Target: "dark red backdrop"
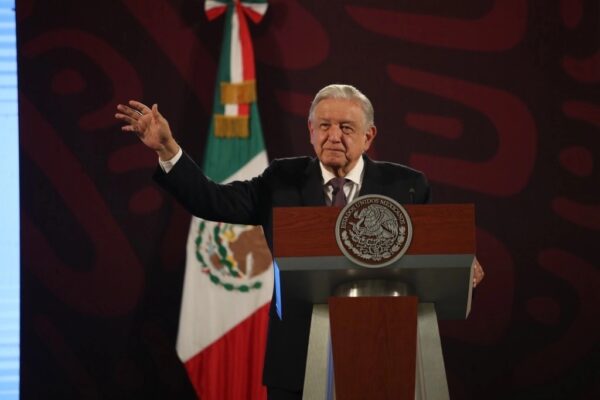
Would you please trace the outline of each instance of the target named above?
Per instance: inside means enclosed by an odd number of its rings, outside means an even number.
[[[600,7],[598,1],[471,0],[459,2],[392,0],[300,1],[273,0],[261,25],[252,27],[256,54],[259,101],[268,152],[271,158],[312,153],[306,128],[306,113],[311,95],[330,82],[354,83],[373,100],[379,132],[372,157],[409,164],[428,173],[436,202],[475,202],[477,210],[478,252],[488,276],[477,292],[472,317],[467,321],[442,323],[443,343],[452,399],[591,399],[599,396],[599,311],[600,147]],[[20,122],[22,285],[21,389],[23,398],[193,398],[193,393],[174,351],[189,216],[153,184],[150,178],[157,159],[132,137],[121,133],[113,117],[116,104],[132,98],[159,103],[181,144],[198,160],[202,159],[224,21],[206,22],[202,1],[46,1],[17,1]]]

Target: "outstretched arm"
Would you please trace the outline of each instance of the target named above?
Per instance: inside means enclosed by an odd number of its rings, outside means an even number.
[[[166,161],[172,159],[178,152],[180,148],[174,139],[167,120],[159,113],[157,104],[154,104],[151,108],[140,102],[133,100],[129,100],[128,105],[118,104],[115,117],[126,124],[121,127],[122,131],[135,133],[142,142],[149,148],[155,151],[161,160]]]
[[[194,162],[184,154],[173,169],[167,174],[158,167],[155,179],[168,191],[191,213],[201,218],[226,222],[257,225],[262,222],[259,218],[258,198],[260,191],[260,180],[256,179],[248,182],[234,182],[228,185],[220,185],[208,179]],[[180,151],[180,147],[174,139],[167,120],[159,113],[156,103],[151,108],[140,102],[132,100],[126,105],[118,104],[115,118],[123,122],[122,131],[136,134],[143,144],[156,152],[162,161],[169,161]]]

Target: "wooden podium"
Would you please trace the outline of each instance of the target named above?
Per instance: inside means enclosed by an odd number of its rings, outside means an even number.
[[[405,205],[413,226],[412,242],[404,256],[394,263],[383,268],[366,268],[353,263],[343,255],[336,242],[335,227],[340,208],[330,207],[290,207],[274,209],[273,252],[279,282],[283,319],[287,300],[313,303],[313,307],[304,390],[304,399],[449,399],[438,328],[437,319],[464,319],[469,315],[472,289],[472,264],[475,252],[474,206],[469,205]],[[392,289],[382,288],[382,283]]]

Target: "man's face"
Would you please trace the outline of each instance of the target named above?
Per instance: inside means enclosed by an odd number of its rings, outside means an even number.
[[[362,109],[357,101],[331,98],[320,101],[314,109],[313,118],[309,120],[308,125],[310,133],[310,139],[317,156],[326,168],[338,176],[344,176],[351,170],[362,155],[370,146],[376,134],[375,126],[367,126],[366,118]]]

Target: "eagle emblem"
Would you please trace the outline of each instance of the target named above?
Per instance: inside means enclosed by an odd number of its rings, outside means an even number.
[[[406,252],[412,238],[412,225],[408,214],[404,208],[394,200],[388,197],[377,195],[369,195],[357,198],[349,204],[340,212],[336,225],[336,238],[341,251],[352,261],[360,265],[368,267],[383,267],[396,261]]]

